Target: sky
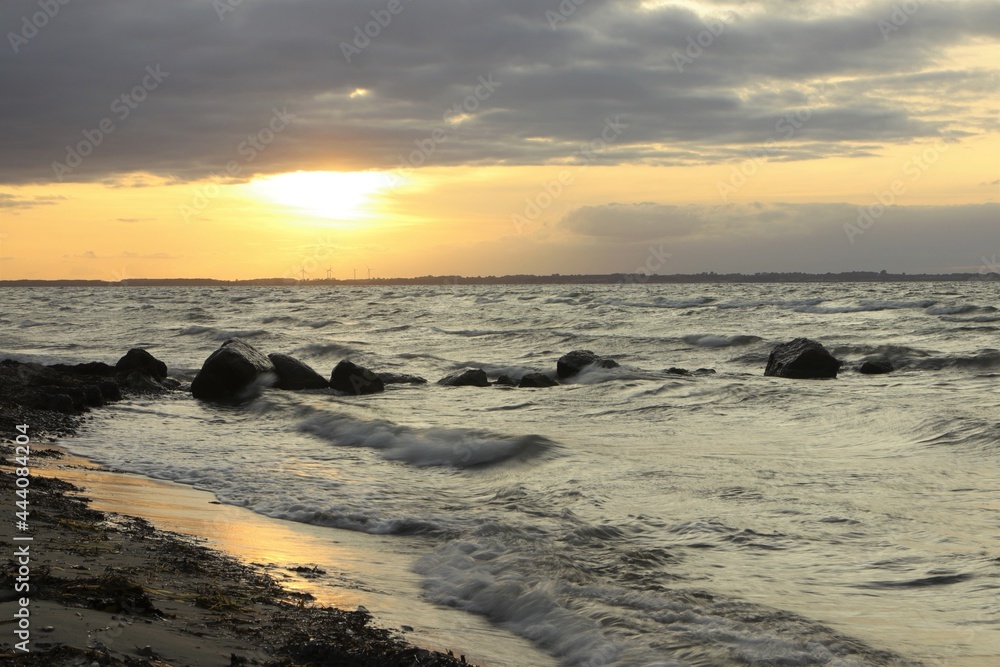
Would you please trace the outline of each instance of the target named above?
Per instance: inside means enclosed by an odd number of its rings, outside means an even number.
[[[212,278],[548,274],[886,270],[909,273],[1000,270],[1000,3],[995,0],[811,0],[493,0],[87,0],[7,0],[0,11],[0,279],[207,277]]]

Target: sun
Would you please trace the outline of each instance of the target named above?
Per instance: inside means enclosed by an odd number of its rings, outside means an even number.
[[[393,187],[397,184],[392,174],[373,171],[359,172],[344,172],[322,171],[308,172],[300,171],[263,177],[253,180],[249,185],[254,195],[282,205],[292,207],[317,216],[340,220],[359,220],[373,217],[370,205],[378,193]]]

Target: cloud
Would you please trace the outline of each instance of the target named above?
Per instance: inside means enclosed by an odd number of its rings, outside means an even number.
[[[141,253],[129,251],[125,251],[116,255],[101,256],[92,250],[88,250],[78,255],[63,255],[64,259],[106,260],[117,260],[130,259],[153,260],[177,259],[178,257],[161,252],[155,253]]]
[[[39,206],[54,205],[60,201],[68,199],[64,196],[38,196],[26,198],[8,193],[4,193],[0,192],[0,208],[15,209],[20,209],[33,208]]]
[[[654,250],[672,255],[659,273],[802,271],[815,273],[881,269],[893,271],[935,273],[976,270],[984,252],[1000,251],[996,228],[1000,213],[1000,204],[889,207],[860,235],[846,233],[845,226],[857,225],[862,211],[857,205],[844,203],[764,204],[709,206],[678,206],[645,202],[580,208],[567,214],[556,226],[563,236],[552,244],[563,246],[560,255],[574,257],[574,266],[560,269],[565,272],[613,272],[634,270]]]
[[[0,183],[53,181],[53,161],[66,162],[67,149],[94,137],[93,150],[65,180],[108,181],[132,188],[145,182],[118,178],[137,172],[179,181],[203,178],[248,155],[247,139],[265,131],[275,108],[286,108],[297,119],[245,165],[244,173],[318,169],[393,168],[438,126],[447,132],[428,164],[540,164],[565,161],[600,132],[607,117],[620,115],[631,127],[601,159],[609,163],[695,164],[725,161],[738,149],[772,139],[777,121],[791,111],[811,109],[811,119],[781,144],[775,159],[793,160],[877,153],[881,147],[931,136],[944,127],[969,134],[997,129],[995,113],[971,113],[997,92],[996,69],[960,69],[947,55],[950,48],[1000,37],[1000,5],[991,0],[922,4],[906,23],[886,39],[878,25],[892,10],[883,3],[703,2],[697,5],[619,0],[588,0],[553,31],[544,15],[559,3],[534,1],[403,3],[404,9],[348,63],[341,50],[384,4],[359,0],[278,2],[246,0],[220,20],[212,4],[199,0],[92,0],[85,11],[68,4],[16,54],[7,48],[0,56],[0,89],[18,92],[0,98]],[[500,86],[458,122],[446,123],[444,113],[476,92],[480,78],[492,76]],[[142,84],[148,68],[158,66],[170,74],[123,118],[121,97]],[[676,60],[712,19],[724,21],[724,30],[681,71]],[[15,26],[38,8],[35,0],[17,0],[0,6],[0,25]],[[106,118],[114,127],[97,141],[94,132]]]

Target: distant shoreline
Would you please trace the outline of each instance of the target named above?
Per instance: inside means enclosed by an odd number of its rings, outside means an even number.
[[[1000,273],[896,274],[881,272],[848,272],[819,274],[793,273],[718,274],[712,273],[660,275],[629,274],[517,275],[477,277],[455,276],[424,276],[412,278],[332,279],[314,279],[265,278],[241,280],[224,280],[201,278],[131,279],[116,281],[62,279],[50,280],[0,280],[0,287],[209,287],[272,286],[310,286],[425,285],[558,285],[631,284],[781,283],[820,283],[843,282],[847,283],[906,282],[945,282],[1000,281]]]

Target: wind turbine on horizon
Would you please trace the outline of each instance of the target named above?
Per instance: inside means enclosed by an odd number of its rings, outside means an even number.
[[[327,275],[326,277],[329,281],[332,277],[332,267],[328,267],[326,270]]]
[[[372,271],[371,267],[367,267],[366,265],[366,267],[368,271],[368,280],[370,281],[372,278]]]

